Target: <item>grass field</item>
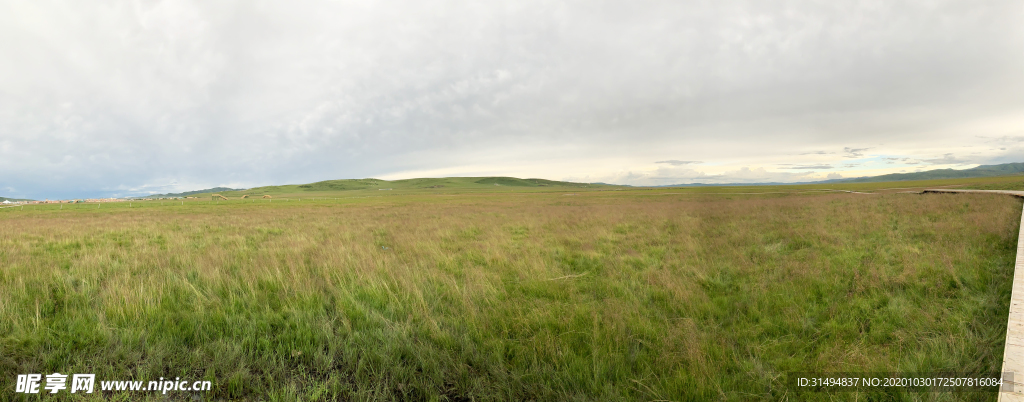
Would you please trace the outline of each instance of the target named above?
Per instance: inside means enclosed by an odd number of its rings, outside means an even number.
[[[95,373],[98,378],[153,380],[161,376],[212,380],[213,392],[196,395],[205,399],[292,400],[693,400],[995,400],[995,394],[800,394],[786,383],[787,372],[875,372],[996,371],[1000,370],[1021,201],[998,195],[917,195],[896,192],[917,185],[999,185],[1021,178],[919,183],[866,183],[843,187],[877,194],[834,193],[818,186],[664,189],[570,188],[457,192],[436,187],[384,193],[375,189],[279,192],[274,200],[163,202],[35,206],[0,209],[0,385],[9,392],[18,373]],[[161,399],[161,395],[125,392],[93,395],[93,399]],[[67,393],[37,399],[70,399]]]

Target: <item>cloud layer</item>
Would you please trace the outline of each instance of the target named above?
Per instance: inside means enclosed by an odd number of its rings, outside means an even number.
[[[839,173],[848,176],[894,172],[924,164],[940,167],[1024,159],[1024,114],[1023,8],[1016,2],[789,2],[783,5],[754,1],[633,3],[621,1],[555,2],[374,2],[154,1],[91,3],[11,2],[0,6],[0,152],[0,195],[39,198],[177,191],[220,185],[239,187],[361,177],[400,178],[433,175],[506,175],[638,184],[686,182],[802,181]]]

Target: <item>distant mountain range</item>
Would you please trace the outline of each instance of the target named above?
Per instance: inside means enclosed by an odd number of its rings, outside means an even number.
[[[12,198],[0,197],[0,202],[7,201],[15,202],[18,201],[31,201],[33,200],[25,199],[18,199]]]
[[[983,165],[972,168],[959,170],[953,169],[939,169],[910,173],[903,173],[861,177],[808,182],[784,183],[773,182],[751,183],[735,183],[713,184],[697,183],[665,185],[652,187],[686,187],[709,186],[747,186],[780,185],[815,184],[830,183],[855,183],[878,182],[889,182],[927,180],[965,178],[974,178],[1004,176],[1024,173],[1024,163],[1006,163],[995,165]]]
[[[233,189],[222,187],[171,194],[150,195],[142,198],[179,197],[220,193],[226,196],[286,194],[309,192],[360,190],[455,189],[491,189],[498,187],[566,187],[572,188],[618,186],[612,185],[555,181],[535,178],[525,179],[510,177],[450,177],[446,178],[422,178],[398,180],[391,181],[371,178],[363,179],[346,179],[322,181],[308,184],[296,184],[258,187],[249,189]]]
[[[251,189],[236,189],[221,187],[178,193],[151,195],[143,198],[178,197],[227,192],[242,192],[256,194],[271,194],[307,192],[358,190],[377,189],[458,188],[529,187],[631,187],[602,183],[581,183],[535,179],[523,179],[511,177],[450,177],[448,178],[421,178],[390,181],[370,178],[366,179],[353,179],[331,180],[305,184],[256,187]],[[984,165],[968,169],[940,169],[911,173],[887,174],[886,175],[794,183],[765,182],[761,183],[733,183],[713,184],[697,183],[639,187],[687,187],[710,186],[747,186],[875,182],[970,178],[1001,176],[1017,174],[1024,174],[1024,163],[1007,163],[995,165]],[[6,199],[0,196],[0,202]]]
[[[423,178],[396,180],[391,181],[371,178],[363,179],[351,179],[333,180],[297,185],[264,186],[250,189],[246,191],[253,194],[268,194],[325,191],[365,190],[379,189],[383,190],[392,189],[437,189],[441,188],[456,189],[476,188],[481,189],[499,187],[599,187],[608,185],[555,181],[535,178],[525,179],[510,177],[449,177],[447,178]]]
[[[1002,176],[1024,173],[1024,163],[1007,163],[995,165],[983,165],[968,169],[957,170],[953,169],[938,169],[920,172],[882,175],[878,176],[830,180],[824,182],[841,182],[854,183],[923,180],[985,177]]]

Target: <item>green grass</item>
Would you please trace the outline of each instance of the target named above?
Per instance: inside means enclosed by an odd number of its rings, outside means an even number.
[[[317,201],[147,202],[64,206],[47,205],[0,210],[0,383],[7,391],[18,373],[95,373],[99,379],[209,378],[215,385],[207,399],[288,400],[859,400],[994,400],[994,394],[799,394],[785,383],[787,373],[802,371],[994,372],[1000,369],[1021,202],[1008,196],[887,194],[874,182],[854,189],[882,192],[874,195],[821,192],[805,186],[597,191],[533,188],[534,192],[481,192],[434,192],[419,181],[407,191],[378,196],[377,190],[321,192]],[[121,393],[92,397],[133,400],[157,395]],[[69,399],[66,393],[44,399]]]
[[[1024,178],[1019,178],[1016,180],[1012,180],[989,183],[980,183],[966,186],[963,188],[973,189],[996,190],[1007,190],[1024,191]]]

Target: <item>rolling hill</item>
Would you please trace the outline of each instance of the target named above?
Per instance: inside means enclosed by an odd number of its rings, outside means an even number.
[[[1005,163],[1007,164],[989,165],[983,165],[968,169],[957,170],[953,169],[938,169],[920,172],[911,173],[891,174],[877,176],[832,180],[826,182],[838,182],[851,183],[874,182],[902,181],[944,179],[990,177],[1011,175],[1024,173],[1024,163]]]
[[[33,200],[25,199],[20,199],[12,198],[0,197],[0,202],[7,201],[13,202],[20,201],[31,201]]]
[[[305,184],[266,186],[247,189],[234,189],[222,187],[178,193],[152,195],[144,198],[168,197],[203,196],[220,193],[226,196],[240,196],[244,194],[295,195],[314,193],[341,192],[364,190],[417,190],[422,191],[471,190],[487,191],[500,187],[537,190],[566,188],[603,188],[632,187],[600,183],[581,183],[549,180],[534,178],[524,179],[512,177],[449,177],[445,178],[419,178],[388,181],[374,178],[329,180]],[[860,183],[991,177],[1024,174],[1024,163],[1007,163],[995,165],[984,165],[968,169],[940,169],[911,173],[906,173],[799,183],[756,183],[704,184],[698,183],[666,185],[658,187],[724,186],[782,185],[837,183]]]
[[[219,193],[228,196],[239,196],[243,194],[295,194],[366,190],[417,190],[421,191],[468,190],[492,190],[502,187],[541,190],[548,188],[610,188],[619,186],[604,184],[580,183],[548,180],[535,178],[523,179],[512,177],[450,177],[446,178],[421,178],[397,180],[392,181],[372,178],[330,180],[311,183],[257,187],[245,190],[237,190],[217,188],[163,196],[205,195]]]
[[[242,191],[245,189],[234,189],[223,187],[215,187],[215,188],[178,193],[158,194],[151,195],[141,198],[148,198],[171,197],[180,197],[191,196],[199,194],[205,194],[221,192],[228,191]]]
[[[578,187],[608,186],[606,185],[594,185],[587,183],[579,183],[555,181],[540,179],[522,179],[511,177],[451,177],[447,178],[421,178],[397,180],[391,181],[371,178],[363,179],[349,179],[324,181],[307,184],[259,187],[247,190],[253,193],[270,192],[312,192],[381,189],[425,189],[448,188],[460,189],[473,188],[492,188],[496,186],[521,187]]]
[[[146,198],[167,197],[202,196],[218,193],[228,196],[240,196],[244,194],[295,195],[315,193],[343,192],[365,190],[404,190],[421,191],[474,190],[485,191],[503,187],[516,189],[531,190],[579,188],[602,188],[631,187],[601,183],[581,183],[549,180],[534,178],[524,179],[512,177],[449,177],[445,178],[420,178],[397,180],[385,180],[372,178],[329,180],[305,184],[266,186],[247,189],[234,189],[222,187],[178,193],[146,196]],[[938,169],[921,172],[894,174],[803,183],[757,183],[713,184],[676,184],[656,187],[783,185],[835,183],[859,183],[991,177],[1024,174],[1024,163],[1007,163],[995,165],[984,165],[968,169]]]
[[[721,187],[744,186],[785,185],[842,183],[863,183],[886,182],[913,181],[951,179],[992,177],[1017,175],[1024,174],[1024,163],[1007,163],[995,165],[983,165],[967,169],[938,169],[919,172],[890,174],[882,175],[808,182],[785,183],[773,182],[749,183],[697,183],[662,185],[653,187],[697,187],[712,186]]]

